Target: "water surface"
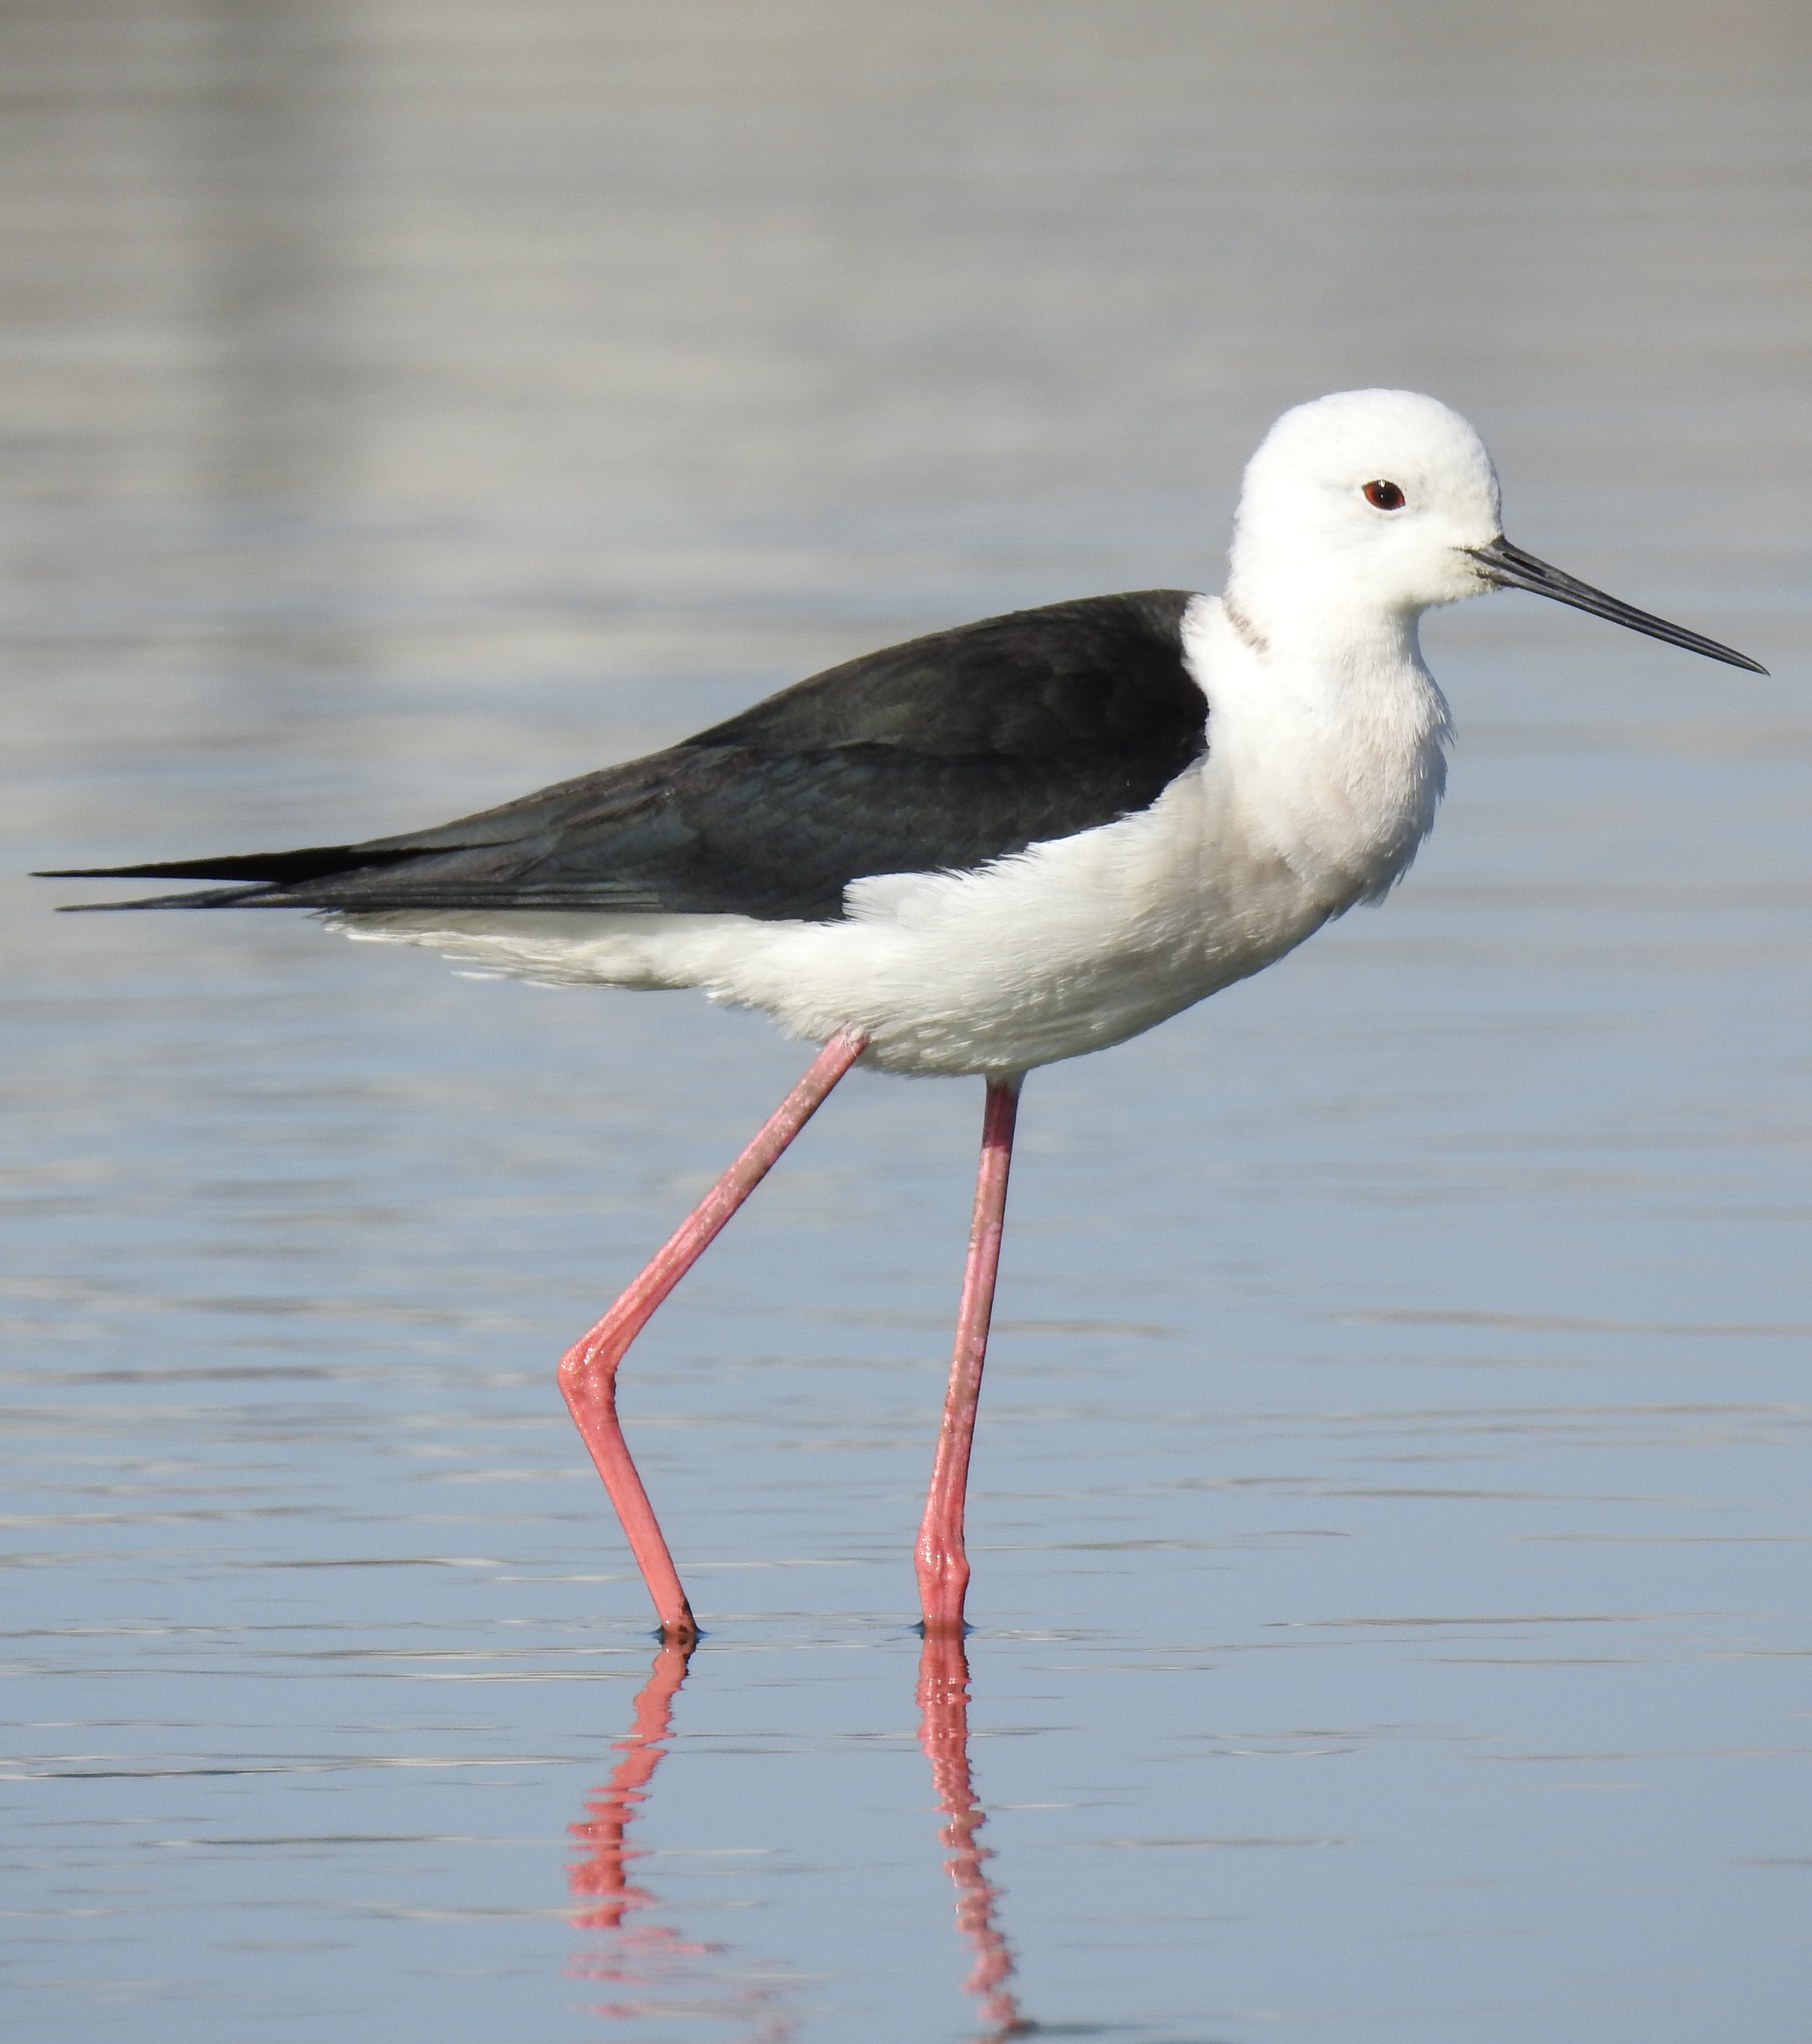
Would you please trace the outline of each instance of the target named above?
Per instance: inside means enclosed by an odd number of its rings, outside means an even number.
[[[1807,19],[1783,5],[1558,7],[1014,4],[440,0],[63,0],[13,8],[4,29],[6,840],[9,1647],[6,1977],[17,2034],[85,2039],[959,2040],[1010,2024],[1153,2044],[1802,2042],[1806,2037],[1810,1001]],[[625,1380],[625,1416],[709,1636],[687,1669],[656,1654],[643,1595],[552,1384],[552,1365],[791,1082],[800,1051],[702,1002],[479,983],[282,918],[62,918],[25,868],[352,838],[438,820],[684,734],[794,676],[908,632],[1078,592],[1214,583],[1241,462],[1284,403],[1367,382],[1433,389],[1475,417],[1498,456],[1520,543],[1768,663],[1763,682],[1519,597],[1430,620],[1462,735],[1447,813],[1406,886],[1253,984],[1029,1088],[975,1480],[968,1668],[920,1662],[909,1556],[947,1360],[981,1089],[852,1078],[649,1333]]]

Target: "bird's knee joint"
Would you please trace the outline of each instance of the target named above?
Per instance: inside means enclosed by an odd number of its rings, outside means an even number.
[[[556,1378],[561,1392],[569,1404],[583,1404],[589,1406],[614,1403],[614,1370],[602,1366],[582,1344],[567,1352],[557,1366]]]

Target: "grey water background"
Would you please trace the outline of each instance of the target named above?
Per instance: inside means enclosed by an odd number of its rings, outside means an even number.
[[[708,1632],[636,1824],[653,1899],[617,1933],[583,1927],[567,1888],[567,1828],[618,1758],[652,1652],[644,1596],[557,1398],[552,1366],[790,1083],[803,1061],[760,1021],[684,997],[545,992],[348,943],[300,918],[56,918],[28,868],[341,840],[447,817],[675,737],[811,669],[917,631],[1067,594],[1215,586],[1240,466],[1272,415],[1325,389],[1426,388],[1472,417],[1495,448],[1520,544],[1764,660],[1775,679],[1700,662],[1533,599],[1505,597],[1429,620],[1460,731],[1452,792],[1402,891],[1257,981],[1029,1088],[975,1479],[972,1754],[1017,1992],[1041,2034],[1221,2044],[1812,2038],[1812,16],[1762,2],[1259,6],[1183,0],[11,0],[1,63],[9,1757],[3,1885],[9,2035],[132,2039],[866,2040],[975,2037],[924,1755],[918,1750],[910,1548],[939,1407],[979,1125],[980,1088],[856,1076],[644,1338],[625,1412]]]

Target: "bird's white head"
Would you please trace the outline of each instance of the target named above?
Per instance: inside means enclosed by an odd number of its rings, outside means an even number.
[[[1483,592],[1495,586],[1472,550],[1487,547],[1501,535],[1498,481],[1489,454],[1468,422],[1436,399],[1405,390],[1372,390],[1337,393],[1291,409],[1277,421],[1247,467],[1233,547],[1229,594],[1264,629],[1331,613],[1348,627],[1364,615],[1408,620],[1427,608]]]
[[[1226,601],[1229,613],[1260,647],[1282,641],[1343,646],[1361,659],[1383,647],[1413,649],[1414,620],[1423,609],[1502,587],[1526,590],[1727,664],[1766,673],[1749,656],[1624,603],[1511,544],[1502,532],[1498,481],[1489,454],[1468,422],[1434,398],[1405,390],[1368,390],[1334,394],[1292,409],[1277,421],[1247,467],[1236,526]]]

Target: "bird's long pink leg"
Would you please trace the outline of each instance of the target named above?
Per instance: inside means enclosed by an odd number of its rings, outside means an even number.
[[[933,1477],[918,1542],[916,1560],[924,1625],[927,1632],[960,1632],[969,1572],[964,1543],[964,1504],[971,1450],[994,1298],[1021,1074],[988,1082],[980,1162],[952,1362]]]
[[[648,1320],[773,1165],[865,1047],[866,1036],[846,1030],[832,1039],[761,1130],[602,1320],[564,1355],[557,1373],[564,1397],[610,1496],[658,1614],[663,1639],[684,1644],[697,1639],[697,1624],[626,1443],[616,1412],[616,1377],[622,1358]]]

